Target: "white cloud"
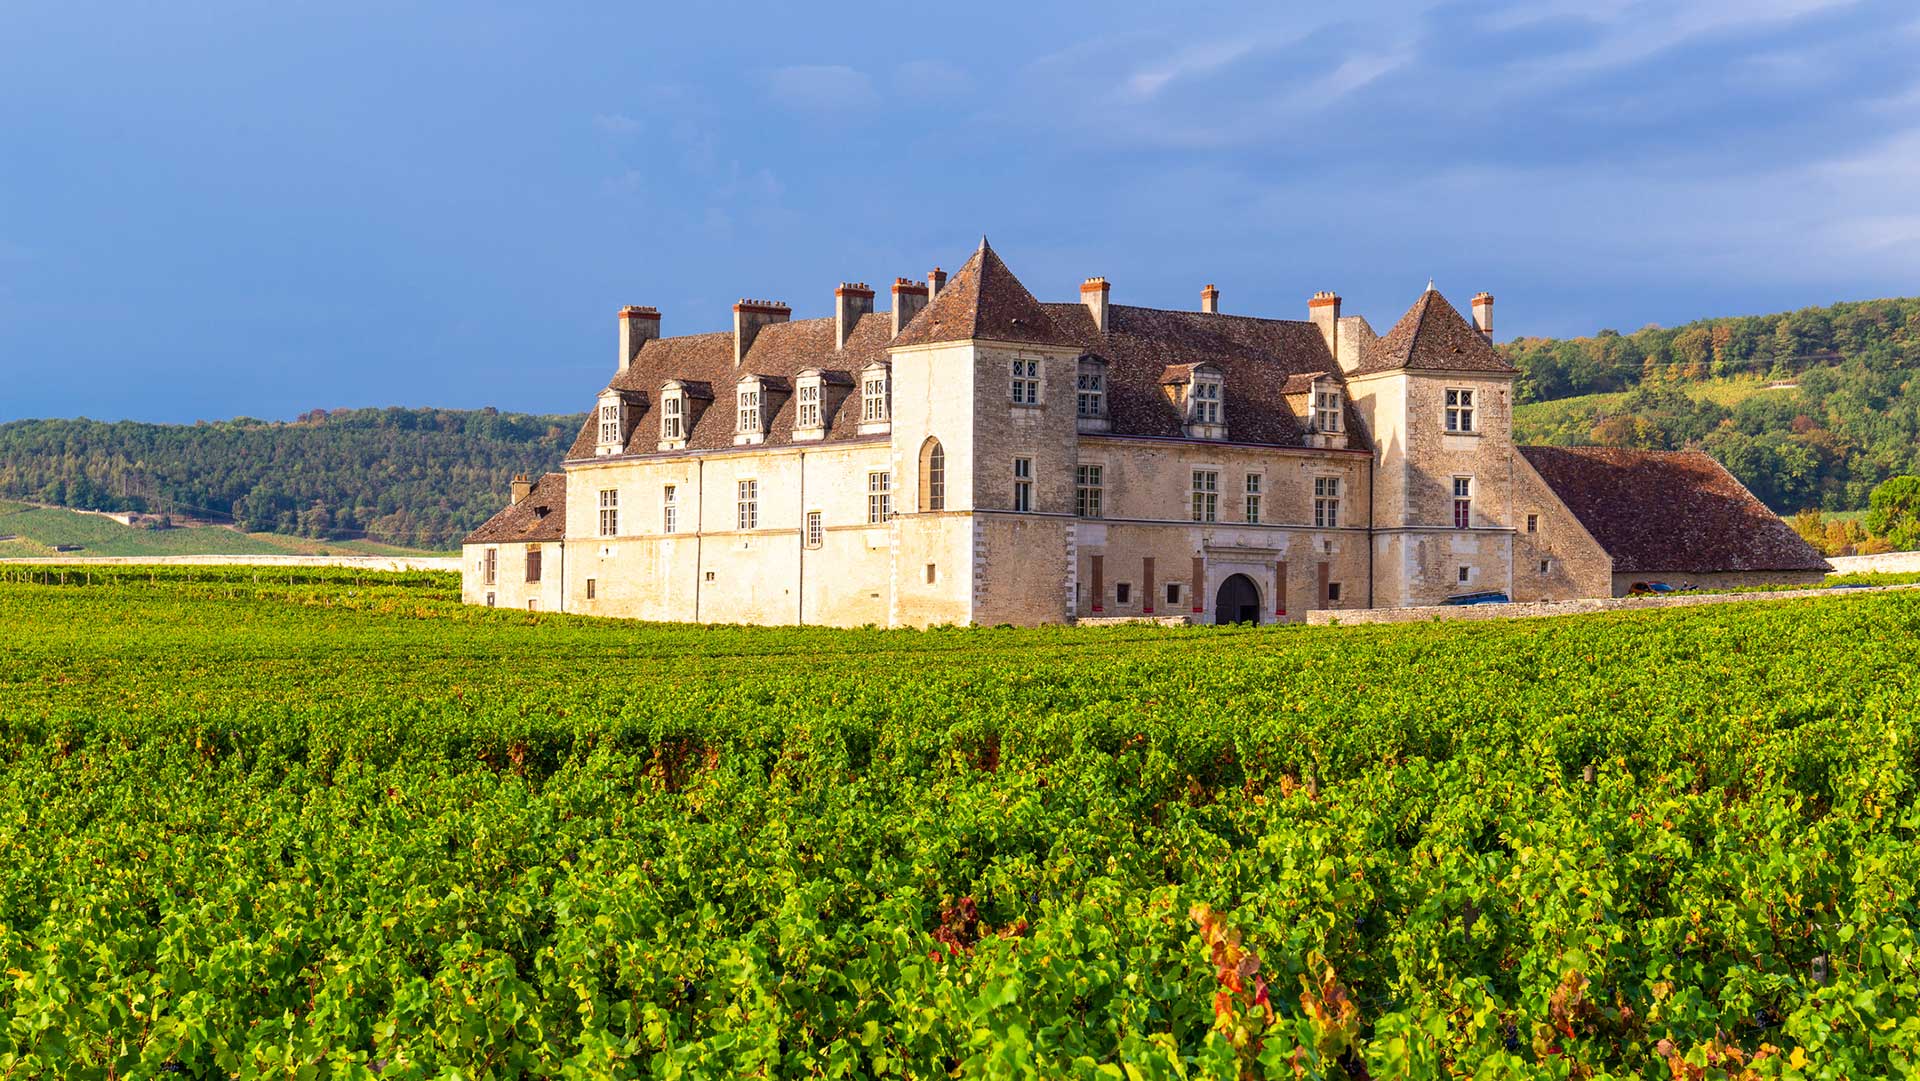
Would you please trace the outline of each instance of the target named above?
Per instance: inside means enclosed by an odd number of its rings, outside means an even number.
[[[794,65],[773,70],[768,79],[770,91],[780,103],[789,107],[808,109],[830,109],[870,103],[875,96],[872,80],[867,74],[845,65]]]
[[[925,59],[904,62],[894,69],[893,80],[896,89],[906,94],[921,93],[955,94],[969,89],[973,84],[972,78],[964,68],[944,60]]]
[[[625,136],[635,134],[643,128],[642,122],[625,114],[613,113],[597,114],[593,119],[594,126],[604,133],[616,136]]]

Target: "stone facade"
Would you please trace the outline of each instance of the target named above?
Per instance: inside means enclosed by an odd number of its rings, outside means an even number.
[[[1429,605],[1463,593],[1494,591],[1527,601],[1613,593],[1622,568],[1510,439],[1514,372],[1489,343],[1492,297],[1476,297],[1474,327],[1431,289],[1383,336],[1320,293],[1299,322],[1224,315],[1211,285],[1198,313],[1112,305],[1106,279],[1087,279],[1078,304],[1039,304],[984,243],[951,282],[895,280],[893,313],[874,312],[871,288],[842,282],[831,319],[793,321],[781,302],[740,301],[733,332],[662,339],[654,308],[621,309],[620,364],[559,474],[517,485],[513,504],[471,537],[462,557],[467,601],[672,622],[837,625],[1041,624],[1083,620],[1302,621],[1308,613]],[[527,558],[539,546],[540,580],[527,582]]]

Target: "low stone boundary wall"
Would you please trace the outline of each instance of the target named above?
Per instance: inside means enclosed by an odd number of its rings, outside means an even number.
[[[1121,625],[1154,625],[1170,627],[1188,626],[1194,622],[1191,617],[1185,615],[1175,616],[1142,616],[1133,616],[1080,617],[1073,621],[1074,625],[1084,627],[1123,626]]]
[[[1920,572],[1920,551],[1910,552],[1896,552],[1873,555],[1837,556],[1827,557],[1827,561],[1833,566],[1835,574],[1865,573],[1897,573]]]
[[[0,564],[36,566],[237,566],[299,568],[343,568],[370,571],[437,571],[460,572],[462,560],[459,556],[435,557],[409,557],[366,555],[331,555],[259,554],[254,555],[100,556],[58,556],[0,559]]]
[[[1405,623],[1439,621],[1476,621],[1574,615],[1745,602],[1815,598],[1838,598],[1893,591],[1920,589],[1918,584],[1838,590],[1823,588],[1651,597],[1599,598],[1551,602],[1349,610],[1318,610],[1307,613],[1306,622],[1313,626]]]

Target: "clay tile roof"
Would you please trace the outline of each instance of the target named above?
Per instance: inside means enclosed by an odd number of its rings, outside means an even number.
[[[1701,452],[1664,452],[1592,447],[1520,446],[1519,451],[1613,559],[1616,573],[1708,573],[1734,571],[1829,570],[1823,558],[1714,459]]]
[[[919,312],[892,343],[895,347],[977,339],[1043,345],[1069,345],[1076,344],[1053,324],[1044,308],[1018,280],[983,238],[982,245],[929,305]]]
[[[758,375],[769,394],[766,445],[790,443],[798,403],[790,388],[796,376],[810,369],[823,370],[829,426],[824,441],[886,440],[886,435],[858,436],[859,395],[852,392],[853,374],[874,361],[885,363],[891,331],[890,312],[861,313],[843,349],[835,349],[835,319],[825,318],[772,323],[760,327],[742,364],[736,369],[733,360],[734,334],[730,331],[648,340],[627,369],[615,376],[608,389],[645,393],[645,410],[634,410],[628,441],[633,453],[654,453],[659,427],[659,389],[670,380],[681,380],[697,403],[712,402],[695,410],[686,445],[690,451],[732,448],[736,418],[731,396],[742,377]],[[569,460],[594,458],[597,437],[595,419],[590,413],[567,456]]]
[[[1204,363],[1219,369],[1224,377],[1224,405],[1230,442],[1305,447],[1306,429],[1285,398],[1294,377],[1335,373],[1338,369],[1319,329],[1311,322],[1109,305],[1107,332],[1098,331],[1086,306],[1072,302],[1043,305],[1054,324],[1090,354],[1107,361],[1108,407],[1114,435],[1183,438],[1181,416],[1163,388],[1163,380]],[[1351,449],[1368,449],[1366,431],[1348,396],[1345,425]]]
[[[464,543],[501,543],[558,542],[564,540],[566,511],[566,482],[564,473],[552,472],[540,477],[526,498],[516,503],[511,503],[465,537]]]
[[[1389,332],[1369,345],[1353,375],[1400,369],[1468,371],[1511,373],[1516,371],[1493,347],[1438,291],[1429,288]]]
[[[1288,377],[1282,387],[1282,393],[1288,395],[1306,394],[1312,391],[1314,383],[1324,378],[1330,378],[1332,373],[1324,371],[1317,371],[1297,374]]]

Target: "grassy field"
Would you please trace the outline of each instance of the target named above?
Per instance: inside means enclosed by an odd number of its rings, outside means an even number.
[[[42,557],[56,554],[55,545],[81,545],[83,550],[72,554],[92,556],[237,555],[288,554],[443,555],[360,540],[326,541],[261,533],[249,534],[218,526],[195,526],[163,530],[129,527],[107,517],[64,509],[0,501],[0,536],[12,536],[16,539],[0,541],[0,557]]]
[[[1371,1077],[1869,1077],[1913,1073],[1920,1039],[1920,816],[1915,799],[1920,760],[1920,594],[1898,593],[1536,621],[1394,627],[847,631],[644,625],[458,606],[453,576],[307,573],[257,586],[249,573],[142,571],[0,584],[0,1077]]]
[[[1515,441],[1523,443],[1540,441],[1541,433],[1553,431],[1571,422],[1584,421],[1589,424],[1593,418],[1614,408],[1627,397],[1626,391],[1583,395],[1520,405],[1514,408],[1513,425]],[[1697,401],[1710,400],[1729,408],[1754,395],[1773,392],[1767,387],[1772,380],[1750,377],[1736,377],[1677,384],[1678,388]]]

